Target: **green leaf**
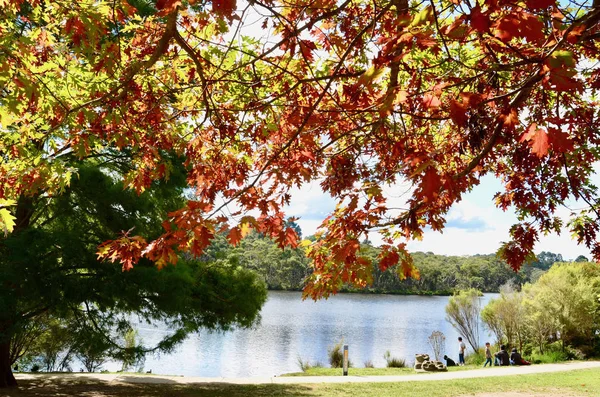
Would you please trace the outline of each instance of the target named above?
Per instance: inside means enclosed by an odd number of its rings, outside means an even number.
[[[554,52],[548,59],[549,65],[553,68],[559,68],[563,66],[571,67],[575,67],[576,63],[575,61],[573,52],[565,50],[560,50]]]

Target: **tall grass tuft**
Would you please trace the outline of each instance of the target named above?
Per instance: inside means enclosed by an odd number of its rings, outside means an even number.
[[[298,356],[297,359],[297,363],[299,366],[302,372],[306,372],[313,367],[311,365],[309,361],[309,360],[304,361],[302,358],[303,357]]]
[[[389,350],[385,352],[384,357],[387,363],[387,367],[390,368],[403,368],[407,367],[406,362],[406,360],[401,358],[392,357],[390,352]]]
[[[297,363],[300,368],[302,372],[306,372],[312,368],[323,368],[323,364],[322,363],[317,361],[317,362],[312,363],[311,364],[309,360],[304,361],[299,355],[297,358]]]
[[[337,342],[332,348],[328,349],[328,354],[330,366],[333,368],[341,368],[343,365],[343,352],[342,348],[343,342]]]
[[[343,368],[343,340],[335,344],[332,348],[328,349],[328,354],[330,366],[333,368]],[[352,361],[348,360],[348,367],[353,367]]]

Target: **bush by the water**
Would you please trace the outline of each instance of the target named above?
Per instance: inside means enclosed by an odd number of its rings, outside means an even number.
[[[330,366],[333,368],[341,368],[343,365],[343,353],[342,346],[343,342],[337,342],[332,348],[328,349],[328,354]]]
[[[333,368],[343,368],[343,341],[342,341],[335,344],[332,348],[328,349],[328,354],[330,366]],[[353,366],[352,362],[348,359],[348,368]]]
[[[478,351],[474,352],[465,356],[465,363],[468,365],[483,365],[485,361],[485,349],[482,348]]]
[[[389,368],[404,368],[408,365],[406,365],[406,360],[401,358],[393,357],[391,355],[390,351],[386,351],[384,355],[384,359],[386,360],[388,369]]]

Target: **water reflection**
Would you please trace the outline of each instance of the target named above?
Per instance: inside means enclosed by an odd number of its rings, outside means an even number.
[[[328,364],[327,349],[342,340],[349,345],[349,357],[355,366],[362,367],[366,361],[371,361],[378,367],[385,366],[384,354],[388,349],[393,356],[412,362],[415,353],[432,353],[428,341],[429,336],[434,330],[442,331],[446,337],[446,351],[451,358],[457,356],[457,334],[445,318],[445,308],[449,297],[402,296],[343,294],[319,302],[303,301],[299,292],[270,292],[268,300],[261,313],[262,321],[256,328],[247,330],[242,329],[224,333],[201,332],[191,336],[172,353],[148,357],[144,367],[156,373],[211,377],[270,376],[299,370],[298,358],[307,361]],[[139,328],[140,336],[146,343],[157,342],[165,331],[145,326]],[[482,305],[486,304],[493,294],[486,294],[482,300]],[[118,364],[104,366],[110,370],[119,369]],[[488,337],[481,327],[482,343]]]

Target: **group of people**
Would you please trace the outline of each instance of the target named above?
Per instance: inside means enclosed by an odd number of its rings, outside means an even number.
[[[491,346],[488,341],[485,345],[485,356],[486,360],[483,366],[485,367],[489,364],[492,367],[492,357],[494,357],[494,365],[497,366],[522,365],[530,365],[531,363],[523,359],[521,355],[516,348],[512,348],[510,355],[507,351],[505,345],[500,345],[500,351],[492,354],[490,347]],[[466,346],[463,341],[462,337],[458,337],[458,343],[459,351],[458,355],[459,359],[458,364],[446,355],[444,355],[444,360],[446,360],[447,366],[465,366],[465,356]]]

